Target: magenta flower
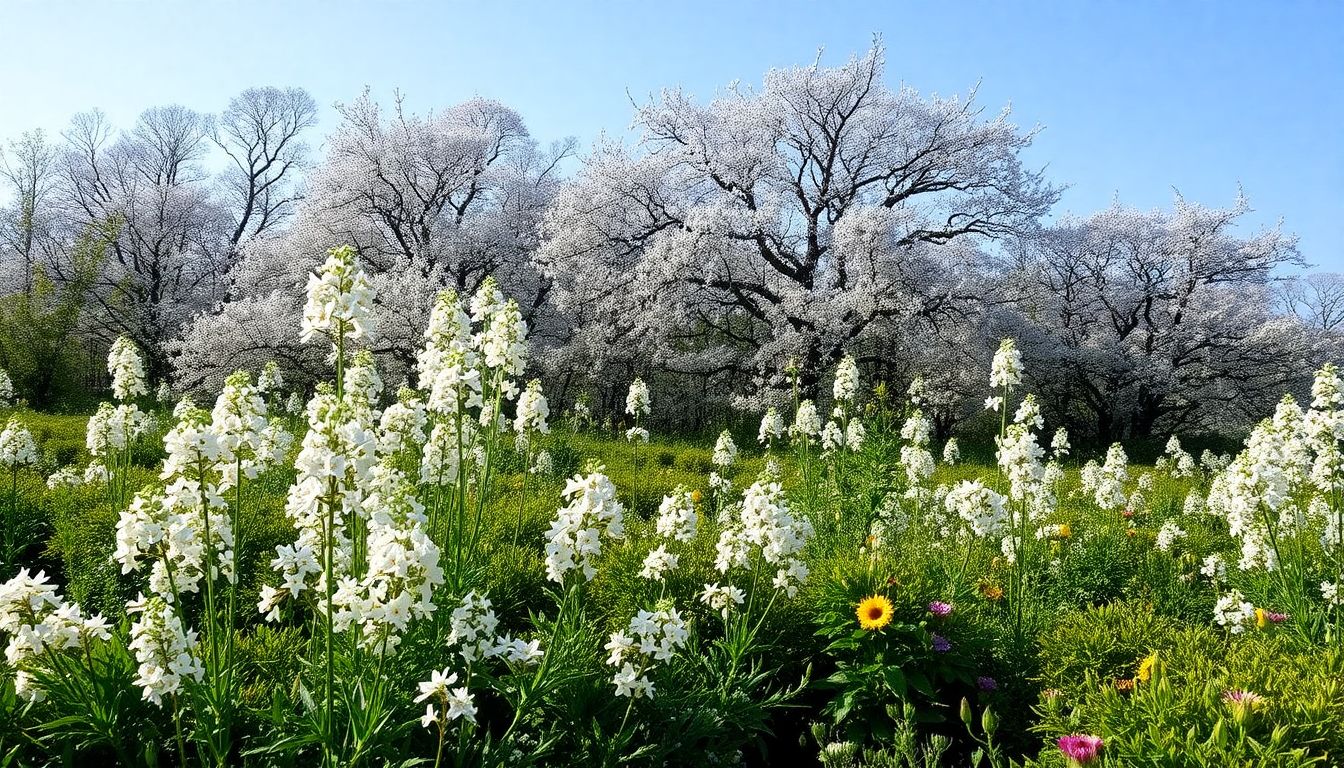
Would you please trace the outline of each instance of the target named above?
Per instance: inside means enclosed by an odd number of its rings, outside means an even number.
[[[933,601],[928,606],[928,611],[933,615],[941,618],[950,615],[953,611],[953,605],[942,601]]]
[[[932,647],[935,652],[941,653],[945,653],[951,649],[952,645],[948,639],[938,634],[932,634]]]
[[[1058,748],[1070,762],[1070,766],[1081,766],[1090,764],[1096,760],[1103,745],[1103,741],[1100,737],[1082,734],[1073,734],[1058,738]]]
[[[1246,704],[1255,705],[1261,703],[1264,697],[1259,694],[1252,691],[1237,689],[1224,691],[1222,699],[1230,704]]]

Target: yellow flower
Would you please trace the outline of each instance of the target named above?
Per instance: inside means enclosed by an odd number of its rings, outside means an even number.
[[[992,601],[996,601],[1000,599],[1004,596],[1004,590],[999,586],[989,583],[980,583],[979,590],[983,597]]]
[[[1154,651],[1142,660],[1139,665],[1135,678],[1137,681],[1146,683],[1150,681],[1157,661],[1157,652]]]
[[[703,494],[698,488],[692,492],[691,496],[694,503],[700,503],[703,498]]]
[[[862,629],[873,631],[882,629],[891,622],[893,615],[893,606],[889,599],[881,595],[873,595],[860,601],[856,611],[858,620]]]
[[[1062,539],[1066,539],[1071,537],[1071,528],[1068,523],[1064,523],[1059,526],[1058,536]]]
[[[1264,629],[1269,623],[1268,612],[1261,608],[1255,608],[1255,620],[1257,628]]]

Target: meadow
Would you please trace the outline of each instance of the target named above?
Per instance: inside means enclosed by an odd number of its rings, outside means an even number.
[[[1090,456],[1046,423],[1025,384],[1020,352],[1006,339],[986,374],[993,389],[979,436],[935,440],[920,382],[903,391],[861,377],[847,358],[828,381],[824,408],[804,397],[702,436],[659,435],[648,388],[631,381],[623,429],[595,421],[583,404],[552,415],[539,382],[526,382],[526,326],[491,281],[471,298],[442,293],[428,322],[416,380],[392,392],[367,352],[371,292],[351,249],[335,249],[309,284],[302,337],[331,348],[332,380],[297,394],[273,365],[232,375],[216,398],[182,399],[166,388],[152,393],[135,345],[119,340],[108,359],[113,398],[92,413],[58,415],[11,408],[0,441],[4,518],[0,596],[0,765],[348,765],[1301,766],[1337,764],[1344,751],[1344,652],[1342,644],[1344,386],[1332,366],[1318,372],[1309,405],[1288,399],[1231,451],[1205,450],[1175,437],[1156,445],[1103,447]]]

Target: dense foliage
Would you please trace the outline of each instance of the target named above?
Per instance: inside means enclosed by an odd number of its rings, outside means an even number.
[[[635,378],[622,401],[629,428],[596,426],[583,406],[553,415],[540,381],[525,382],[529,330],[519,306],[489,278],[468,298],[447,290],[435,297],[407,385],[388,392],[371,350],[381,337],[375,287],[352,247],[338,247],[309,279],[297,325],[303,342],[328,354],[335,374],[302,400],[277,365],[229,375],[209,409],[157,386],[136,344],[119,337],[107,358],[111,397],[88,419],[15,410],[0,435],[0,463],[5,469],[0,634],[7,647],[0,685],[0,758],[9,764],[512,765],[796,764],[856,765],[1323,765],[1344,747],[1344,661],[1338,649],[1344,599],[1344,385],[1332,365],[1318,371],[1307,409],[1287,396],[1234,456],[1191,452],[1174,436],[1152,466],[1132,465],[1121,444],[1080,464],[1064,428],[1048,430],[1016,343],[1006,338],[991,359],[983,421],[994,434],[991,464],[963,463],[958,442],[936,440],[923,381],[898,398],[886,384],[866,385],[854,360],[842,357],[819,402],[798,392],[788,410],[701,441],[656,440],[657,392]]]

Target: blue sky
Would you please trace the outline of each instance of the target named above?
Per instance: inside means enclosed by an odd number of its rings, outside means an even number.
[[[323,106],[321,134],[335,125],[331,103],[353,99],[366,84],[385,102],[398,87],[417,112],[481,94],[517,108],[542,142],[572,134],[586,145],[601,131],[622,135],[632,118],[630,102],[677,83],[705,98],[734,80],[757,84],[767,68],[810,63],[822,47],[824,63],[837,63],[867,48],[875,32],[886,41],[888,83],[904,82],[925,92],[960,93],[980,81],[980,100],[992,111],[1011,101],[1017,123],[1044,127],[1027,159],[1069,188],[1055,212],[1087,213],[1119,199],[1144,208],[1169,205],[1174,189],[1207,205],[1230,205],[1240,182],[1255,209],[1251,224],[1283,224],[1300,235],[1304,257],[1324,269],[1344,270],[1344,2],[1022,2],[926,3],[901,0],[880,3],[766,2],[595,3],[569,2],[436,3],[395,0],[292,2],[0,0],[0,138],[37,126],[58,132],[75,112],[99,106],[119,125],[129,126],[146,105],[180,103],[202,111],[220,111],[231,95],[251,85],[300,85]]]

